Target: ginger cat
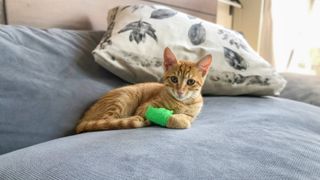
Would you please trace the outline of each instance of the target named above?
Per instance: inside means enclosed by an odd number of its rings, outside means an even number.
[[[212,59],[211,55],[205,56],[196,63],[185,61],[178,61],[169,48],[166,48],[164,52],[164,68],[163,83],[142,83],[123,87],[112,90],[98,100],[85,114],[76,128],[76,132],[79,133],[89,131],[123,129],[144,127],[150,125],[149,121],[145,119],[145,113],[148,106],[151,105],[154,107],[162,107],[173,111],[174,113],[170,118],[167,124],[167,128],[176,128],[181,129],[190,127],[195,118],[199,113],[203,104],[203,99],[201,93],[201,89],[204,83],[206,76],[211,65]]]

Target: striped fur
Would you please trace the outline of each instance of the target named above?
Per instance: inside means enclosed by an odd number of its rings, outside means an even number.
[[[83,116],[76,128],[77,133],[102,130],[124,129],[145,127],[150,125],[149,121],[145,119],[144,115],[147,107],[151,105],[155,107],[163,107],[174,111],[174,115],[169,120],[167,127],[170,128],[189,128],[192,122],[200,111],[203,104],[203,100],[201,94],[201,90],[208,70],[211,64],[211,56],[207,56],[198,61],[198,63],[193,63],[186,61],[178,61],[170,50],[171,49],[166,48],[164,54],[164,83],[143,83],[127,86],[110,91],[99,99]]]

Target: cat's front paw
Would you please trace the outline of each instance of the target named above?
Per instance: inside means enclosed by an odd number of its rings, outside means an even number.
[[[185,116],[181,114],[182,115],[178,114],[175,114],[171,116],[167,124],[167,128],[182,129],[190,128],[191,127],[191,123],[189,119],[185,118]]]

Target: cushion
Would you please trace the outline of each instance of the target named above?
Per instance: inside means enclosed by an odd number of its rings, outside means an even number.
[[[173,180],[177,179],[190,180],[204,179],[227,180],[233,180],[237,179],[244,180],[279,179],[283,180],[300,179],[319,179],[320,175],[320,108],[307,104],[279,98],[229,97],[207,97],[202,112],[189,130],[176,130],[158,127],[150,127],[137,129],[93,132],[62,138],[30,147],[0,156],[0,174],[1,180],[32,180],[36,179],[61,180],[97,180],[152,179]]]
[[[0,154],[4,153],[45,141],[72,134],[76,124],[86,109],[99,97],[107,91],[113,88],[124,84],[124,82],[94,62],[91,52],[101,39],[103,32],[89,32],[71,31],[55,29],[43,30],[18,26],[8,26],[0,25],[0,125]]]
[[[171,48],[176,55],[178,59],[197,60],[207,54],[212,54],[213,58],[213,64],[209,72],[203,91],[204,94],[227,95],[254,94],[252,95],[278,95],[285,86],[285,80],[273,70],[271,66],[251,48],[241,34],[218,25],[206,21],[177,11],[164,6],[136,5],[130,6],[118,6],[109,11],[108,18],[108,28],[100,43],[93,52],[96,62],[126,81],[131,82],[160,81],[162,74],[162,63],[163,51],[165,47]]]
[[[280,97],[286,98],[311,104],[318,106],[320,106],[320,76],[318,75],[307,75],[292,73],[282,73],[283,77],[288,81],[287,85],[285,88],[282,92]]]

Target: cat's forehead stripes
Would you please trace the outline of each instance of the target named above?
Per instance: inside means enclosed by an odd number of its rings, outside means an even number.
[[[179,68],[177,72],[178,74],[178,76],[180,76],[184,78],[190,78],[191,76],[190,72],[192,68],[191,65],[187,64],[183,62],[181,62],[181,65],[180,63]]]

